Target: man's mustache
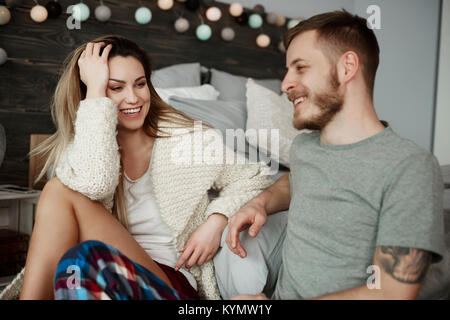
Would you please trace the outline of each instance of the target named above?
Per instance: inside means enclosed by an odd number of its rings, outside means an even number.
[[[288,95],[288,99],[292,102],[294,102],[295,99],[303,96],[308,96],[308,92],[306,91],[297,91],[295,92],[290,92]]]

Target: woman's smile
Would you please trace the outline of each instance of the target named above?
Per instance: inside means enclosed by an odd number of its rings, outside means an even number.
[[[138,118],[141,114],[142,108],[143,110],[142,106],[138,106],[138,107],[129,108],[125,108],[120,110],[120,114],[124,117],[131,118]]]

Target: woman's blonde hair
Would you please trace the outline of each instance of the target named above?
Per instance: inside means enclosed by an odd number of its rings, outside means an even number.
[[[29,157],[38,156],[46,159],[45,163],[35,182],[39,181],[51,167],[51,177],[55,177],[55,170],[63,151],[74,137],[74,124],[78,107],[81,100],[85,99],[87,88],[80,78],[78,60],[87,44],[83,44],[68,55],[63,64],[63,72],[57,84],[51,105],[51,115],[56,128],[56,132],[30,152]],[[139,47],[136,43],[118,35],[108,35],[94,39],[90,42],[103,42],[113,45],[108,57],[120,56],[125,57],[131,56],[137,59],[143,66],[151,97],[151,105],[148,113],[144,121],[143,129],[148,136],[155,138],[169,137],[158,124],[160,120],[184,127],[192,128],[194,120],[185,114],[171,107],[160,98],[151,82],[151,60],[143,49]],[[113,211],[114,216],[128,229],[127,217],[124,199],[123,184],[123,166],[121,166],[119,182],[115,192]]]

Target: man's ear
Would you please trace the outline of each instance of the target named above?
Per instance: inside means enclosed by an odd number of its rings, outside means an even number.
[[[347,83],[355,77],[359,69],[359,58],[357,54],[353,51],[346,51],[341,57],[338,62],[337,67],[338,75],[340,83]]]

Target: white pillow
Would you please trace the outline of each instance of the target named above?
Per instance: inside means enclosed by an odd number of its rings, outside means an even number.
[[[154,88],[163,101],[168,102],[171,96],[176,96],[182,98],[187,98],[201,100],[217,100],[220,93],[211,85],[205,84],[200,86],[194,87],[188,87],[166,88]]]
[[[279,148],[275,145],[271,145],[271,136],[268,136],[267,143],[258,138],[256,143],[247,137],[248,143],[257,148],[270,152],[270,157],[285,166],[289,168],[289,151],[293,140],[297,134],[310,131],[308,130],[298,130],[293,127],[293,116],[294,110],[292,102],[289,101],[285,93],[279,95],[271,90],[259,85],[252,79],[248,79],[246,85],[247,89],[246,93],[247,101],[247,117],[246,130],[253,129],[259,130],[266,128],[270,135],[271,129],[279,129]]]

